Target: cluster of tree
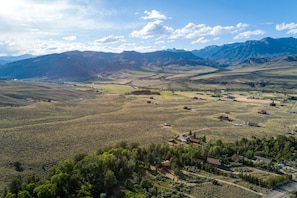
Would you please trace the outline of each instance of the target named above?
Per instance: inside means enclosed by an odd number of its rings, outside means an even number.
[[[113,148],[105,149],[101,149],[97,154],[87,155],[80,154],[73,159],[65,160],[59,163],[50,173],[48,179],[38,179],[35,177],[25,179],[19,177],[13,180],[6,190],[5,195],[7,198],[12,197],[40,197],[44,198],[51,197],[106,197],[116,192],[119,198],[124,189],[133,192],[141,192],[146,195],[150,190],[151,195],[155,195],[159,192],[153,184],[154,181],[148,178],[146,172],[151,169],[151,166],[161,167],[164,160],[170,160],[170,167],[177,176],[182,168],[186,166],[195,166],[210,172],[221,174],[218,169],[206,163],[207,157],[216,157],[221,159],[227,163],[238,160],[238,156],[241,155],[251,159],[256,155],[267,157],[276,161],[296,159],[297,142],[294,137],[278,136],[276,138],[250,139],[244,138],[233,143],[224,143],[219,140],[207,143],[199,146],[192,144],[171,146],[167,144],[151,144],[146,147],[140,147],[136,144],[128,144],[123,142]],[[241,175],[243,179],[259,185],[272,186],[276,185],[289,178],[282,177],[264,182],[246,175]]]
[[[235,161],[238,156],[243,156],[249,159],[253,159],[255,155],[256,156],[260,156],[271,159],[276,162],[287,161],[295,161],[297,158],[297,153],[295,152],[297,149],[297,140],[292,136],[277,135],[279,136],[267,138],[261,138],[263,139],[257,138],[251,139],[243,138],[233,143],[222,143],[221,139],[214,142],[210,142],[207,146],[208,155],[211,156],[221,158],[221,156],[230,156],[230,158],[227,158],[228,160]],[[226,160],[226,158],[222,158],[222,160]]]
[[[290,175],[280,175],[271,177],[266,180],[260,178],[256,176],[254,176],[250,174],[246,174],[240,173],[238,176],[244,180],[254,184],[257,185],[264,187],[270,187],[270,188],[275,186],[278,185],[282,184],[292,179]]]

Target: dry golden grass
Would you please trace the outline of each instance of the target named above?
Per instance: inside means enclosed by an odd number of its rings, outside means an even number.
[[[259,198],[260,196],[254,193],[247,191],[243,190],[240,188],[232,186],[227,184],[213,185],[211,182],[196,186],[193,189],[193,193],[191,194],[195,197],[200,198],[198,197],[205,198],[221,197],[236,198],[240,197],[243,198]]]
[[[40,100],[28,103],[24,106],[0,106],[1,115],[0,120],[0,188],[14,176],[20,174],[25,175],[34,173],[41,175],[59,160],[71,157],[80,153],[94,153],[100,148],[113,145],[121,141],[135,142],[146,145],[152,142],[157,143],[162,143],[179,134],[197,130],[197,136],[206,135],[208,140],[215,139],[221,139],[225,141],[233,141],[243,137],[256,136],[260,137],[284,134],[291,128],[296,125],[296,115],[288,112],[294,102],[289,102],[284,106],[270,107],[268,103],[273,95],[261,95],[261,102],[252,102],[242,99],[253,96],[253,93],[248,93],[232,92],[234,98],[241,97],[241,101],[233,101],[223,94],[220,98],[212,97],[213,92],[175,92],[165,91],[151,99],[147,96],[122,95],[127,91],[125,86],[122,91],[119,86],[107,85],[99,89],[112,88],[112,94],[101,94],[95,91],[100,87],[93,88],[68,85],[57,85],[45,84],[25,84],[12,86],[21,86],[13,93],[18,95],[20,91],[25,92],[27,86],[35,96],[42,96]],[[25,171],[20,173],[15,171],[12,163],[17,161],[22,162]],[[230,118],[234,120],[233,122],[221,121],[217,118],[227,112]],[[253,127],[242,125],[243,121],[258,122],[261,127]],[[269,115],[261,115],[256,112],[262,109],[268,110]],[[23,104],[23,99],[16,99],[16,104]],[[185,106],[191,107],[191,111],[182,109]],[[172,124],[168,127],[163,126],[164,122]],[[49,102],[44,100],[55,97],[53,101]],[[194,95],[202,99],[197,100],[193,99]],[[119,89],[119,95],[115,91]],[[146,103],[150,99],[152,103]],[[235,122],[239,126],[234,126]]]

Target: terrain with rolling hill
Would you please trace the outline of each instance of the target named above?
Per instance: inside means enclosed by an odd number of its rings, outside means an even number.
[[[204,49],[194,51],[172,50],[160,51],[145,53],[140,53],[132,51],[127,51],[120,53],[110,53],[86,51],[85,52],[75,51],[67,52],[59,54],[51,54],[27,59],[9,63],[0,67],[0,77],[6,79],[26,79],[60,81],[79,81],[108,82],[113,81],[123,83],[129,83],[136,86],[146,85],[153,86],[163,84],[167,88],[171,86],[175,87],[176,84],[183,85],[184,88],[191,87],[195,89],[195,85],[200,84],[217,84],[221,85],[234,84],[245,87],[255,87],[258,83],[262,86],[279,87],[286,86],[290,88],[294,88],[296,84],[294,76],[297,62],[296,54],[297,52],[297,39],[293,38],[281,38],[277,39],[269,38],[265,38],[258,41],[249,41],[242,43],[237,43],[220,46],[211,46]]]
[[[253,43],[254,47],[245,48],[246,43],[239,43],[229,46],[224,55],[229,55],[232,65],[219,58],[215,59],[182,50],[171,50],[143,53],[131,51],[122,53],[84,52],[75,51],[41,56],[13,62],[0,66],[0,138],[0,188],[4,189],[7,184],[11,196],[20,193],[19,197],[31,194],[40,198],[47,194],[65,196],[69,192],[74,197],[107,195],[136,196],[152,195],[157,196],[210,197],[219,197],[223,194],[233,197],[259,197],[269,191],[271,187],[291,179],[295,173],[289,172],[288,176],[276,169],[278,164],[286,163],[290,171],[297,171],[296,144],[297,125],[296,121],[297,75],[297,59],[294,50],[293,38],[281,39],[267,38]],[[280,39],[277,49],[283,49],[274,54],[275,48],[263,47],[263,42],[270,43]],[[256,163],[252,165],[255,156],[269,160],[270,164]],[[219,162],[218,158],[225,166],[219,168],[210,161]],[[241,48],[237,53],[230,53],[229,49]],[[107,164],[97,176],[100,164]],[[168,162],[172,164],[164,168],[161,162]],[[291,42],[291,51],[289,52],[286,42]],[[119,154],[123,159],[115,160]],[[116,145],[121,145],[115,148],[110,148]],[[236,55],[242,53],[241,58]]]
[[[0,76],[7,78],[26,79],[30,78],[50,80],[82,81],[89,80],[96,80],[97,74],[102,73],[116,72],[122,70],[148,71],[156,67],[159,68],[165,67],[172,64],[182,65],[207,65],[207,62],[189,52],[179,52],[159,51],[150,53],[124,52],[119,54],[115,53],[92,52],[90,51],[83,52],[75,51],[58,54],[52,54],[10,63],[5,65],[0,68]]]

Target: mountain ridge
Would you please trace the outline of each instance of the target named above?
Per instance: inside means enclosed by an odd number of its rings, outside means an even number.
[[[112,53],[102,52],[86,51],[82,52],[78,51],[71,51],[58,54],[51,54],[9,63],[0,67],[0,74],[2,78],[23,79],[30,78],[53,79],[71,80],[78,81],[86,80],[95,78],[98,73],[103,72],[112,72],[125,69],[145,71],[144,67],[150,65],[161,67],[165,67],[171,64],[187,65],[207,65],[207,62],[187,51],[183,52],[178,52],[160,51],[145,53],[141,53],[133,51],[125,51],[121,53]]]
[[[260,40],[251,40],[241,43],[237,43],[227,44],[220,46],[209,46],[205,48],[198,50],[192,50],[193,54],[206,59],[215,60],[222,64],[227,64],[231,65],[233,64],[237,64],[244,61],[249,58],[275,58],[287,55],[297,54],[297,39],[292,37],[284,38],[279,38],[275,39],[270,37],[266,37]]]
[[[219,46],[209,46],[200,50],[187,51],[175,49],[142,53],[134,51],[124,51],[121,53],[86,51],[70,51],[61,53],[49,54],[8,63],[0,66],[0,77],[10,79],[34,79],[54,80],[77,81],[83,81],[96,79],[99,73],[104,73],[117,72],[122,70],[151,71],[156,69],[161,71],[168,66],[173,65],[182,67],[185,66],[209,66],[215,68],[223,68],[232,65],[236,65],[245,64],[245,66],[250,65],[262,64],[277,59],[284,61],[297,61],[296,55],[297,53],[297,39],[292,37],[275,39],[267,37],[260,40],[253,40],[240,43],[236,43]]]

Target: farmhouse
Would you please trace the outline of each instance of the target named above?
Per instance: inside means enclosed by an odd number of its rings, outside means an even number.
[[[221,166],[222,164],[221,160],[220,159],[212,158],[208,157],[207,159],[207,163],[215,166]]]
[[[201,143],[199,142],[201,141],[193,136],[189,136],[187,137],[186,138],[187,142],[190,142],[198,144]]]
[[[221,121],[224,120],[229,121],[233,121],[226,115],[222,115],[218,117]]]

